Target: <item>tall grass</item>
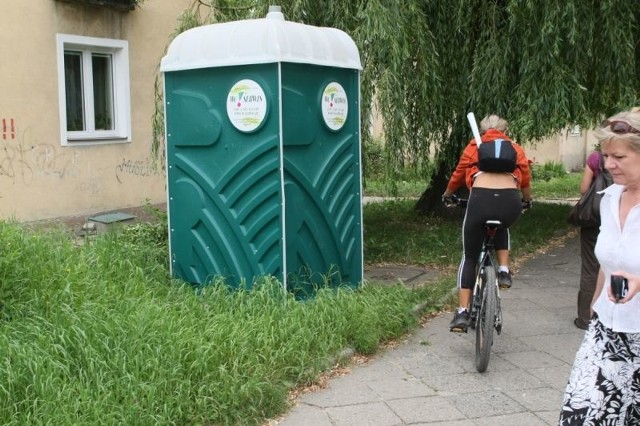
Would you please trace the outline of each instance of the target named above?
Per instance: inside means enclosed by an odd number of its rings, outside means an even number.
[[[362,354],[375,353],[383,342],[400,337],[418,323],[413,308],[420,303],[428,312],[441,309],[454,283],[451,274],[430,285],[411,290],[399,285],[367,284],[358,289],[320,289],[314,298],[299,302],[272,278],[266,277],[251,290],[230,290],[220,282],[199,289],[170,279],[167,266],[166,228],[161,225],[141,225],[76,244],[64,230],[33,231],[14,223],[0,222],[0,238],[5,245],[0,261],[1,314],[0,323],[0,423],[10,425],[40,424],[127,425],[166,424],[258,424],[285,411],[290,390],[316,381],[320,373],[345,360],[339,357],[346,347]],[[365,210],[365,262],[396,262],[430,265],[447,270],[459,261],[459,218],[439,219],[416,216],[411,201],[366,205]],[[567,230],[565,206],[540,205],[521,218],[512,235],[517,253],[524,254]]]
[[[373,353],[381,342],[406,332],[417,322],[410,309],[416,302],[415,295],[398,286],[388,288],[368,286],[360,290],[320,290],[316,298],[302,303],[282,291],[277,281],[267,278],[253,291],[230,291],[223,285],[213,285],[198,289],[168,279],[165,248],[148,243],[138,244],[127,234],[102,236],[79,247],[63,232],[33,233],[16,224],[0,223],[0,236],[6,247],[0,265],[4,317],[0,324],[0,424],[40,424],[256,424],[285,410],[290,389],[311,381],[337,361],[333,357],[348,346],[361,353]]]

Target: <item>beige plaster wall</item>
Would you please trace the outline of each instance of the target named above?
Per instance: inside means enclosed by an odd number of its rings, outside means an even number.
[[[529,159],[535,163],[540,165],[550,162],[562,163],[565,167],[567,171],[579,171],[583,169],[587,157],[592,151],[596,142],[591,130],[587,131],[578,129],[568,129],[563,132],[532,145],[525,146],[525,150]]]
[[[93,213],[166,201],[165,176],[151,167],[151,119],[154,108],[154,76],[176,24],[178,15],[191,4],[193,0],[148,0],[143,7],[127,13],[53,0],[17,1],[0,0],[2,5],[0,41],[2,46],[3,62],[0,73],[0,218],[27,221]],[[87,146],[62,146],[60,139],[56,38],[57,33],[128,40],[130,77],[132,134],[131,143]]]

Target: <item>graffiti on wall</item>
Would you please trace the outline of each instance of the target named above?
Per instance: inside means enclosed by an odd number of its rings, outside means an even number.
[[[2,118],[2,140],[13,139],[15,139],[15,122],[13,118]]]
[[[160,174],[159,166],[158,166],[148,158],[144,160],[135,160],[123,158],[122,162],[115,167],[115,175],[118,182],[122,184],[125,175],[137,177],[146,177],[159,176]]]
[[[57,145],[36,142],[31,134],[30,129],[26,129],[22,134],[18,133],[16,120],[12,118],[2,118],[0,122],[2,129],[2,138],[0,142],[0,177],[9,178],[15,183],[30,184],[35,176],[52,176],[60,178],[77,175],[76,164],[77,153],[58,149]]]
[[[80,176],[79,166],[80,151],[74,149],[62,148],[58,143],[41,143],[32,135],[31,128],[18,132],[17,120],[13,118],[0,118],[0,179],[5,178],[11,179],[13,184],[31,184],[35,177],[53,177],[62,178]],[[121,162],[115,164],[115,177],[118,183],[123,184],[127,179],[157,177],[162,174],[161,168],[150,158],[140,159],[123,158]]]

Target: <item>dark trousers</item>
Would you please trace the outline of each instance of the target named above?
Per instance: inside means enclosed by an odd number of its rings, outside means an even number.
[[[599,227],[592,227],[590,228],[580,228],[581,254],[580,286],[577,298],[577,319],[584,325],[588,324],[591,318],[590,311],[591,304],[595,290],[600,265],[594,253],[594,249],[599,231]]]
[[[495,234],[494,243],[496,250],[510,250],[509,227],[517,220],[521,213],[522,205],[518,189],[497,189],[479,188],[473,187],[470,193],[463,225],[463,258],[458,270],[458,288],[471,289],[475,283],[475,270],[485,237],[484,226],[486,220],[500,220],[504,226]]]

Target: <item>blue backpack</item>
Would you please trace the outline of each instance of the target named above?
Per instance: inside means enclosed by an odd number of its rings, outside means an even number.
[[[511,141],[503,139],[495,139],[497,140],[482,142],[478,149],[478,166],[481,171],[490,172],[506,172],[510,173],[514,171],[516,167],[516,163],[517,153]]]

